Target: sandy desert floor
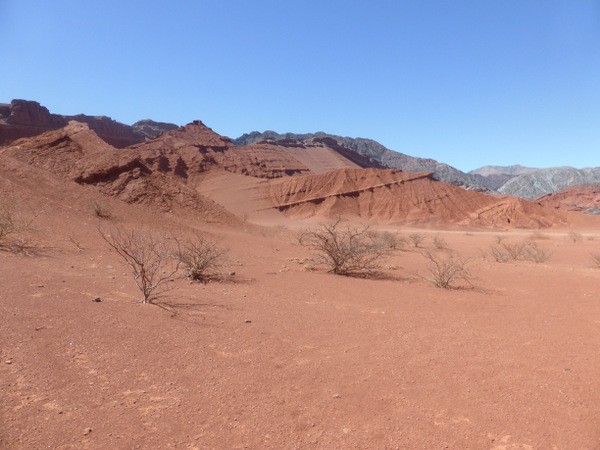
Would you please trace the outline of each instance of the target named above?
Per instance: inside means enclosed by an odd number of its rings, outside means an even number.
[[[427,265],[418,248],[392,252],[379,276],[368,278],[336,276],[321,270],[305,271],[310,251],[293,240],[297,230],[307,223],[219,225],[108,202],[112,219],[99,219],[92,214],[90,197],[66,198],[40,196],[28,208],[43,212],[34,220],[28,255],[0,251],[0,447],[9,449],[124,448],[407,448],[572,449],[600,447],[600,361],[597,356],[600,333],[600,269],[593,266],[590,254],[600,253],[600,228],[584,228],[575,243],[569,230],[417,230],[426,236],[425,248],[439,235],[456,254],[470,258],[475,285],[445,290],[426,283]],[[151,230],[201,230],[229,249],[228,271],[236,271],[224,281],[201,284],[178,278],[155,305],[142,304],[128,267],[100,238],[97,226],[137,226],[141,221]],[[553,254],[546,262],[494,262],[488,251],[500,235],[509,243],[532,239]],[[402,227],[380,227],[406,236],[415,230]]]

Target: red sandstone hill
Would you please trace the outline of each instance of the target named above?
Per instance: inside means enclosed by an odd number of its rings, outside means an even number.
[[[163,132],[178,127],[173,124],[142,120],[131,126],[123,124],[105,116],[89,116],[81,114],[73,116],[51,114],[48,109],[42,106],[37,102],[16,99],[9,104],[0,104],[0,145],[8,145],[20,138],[36,136],[47,131],[63,128],[71,121],[86,123],[98,136],[111,145],[121,148],[153,138]]]
[[[183,208],[200,212],[202,216],[214,221],[227,221],[235,220],[232,215],[213,202],[174,178],[154,170],[145,164],[135,150],[124,149],[120,150],[111,146],[98,137],[86,124],[72,121],[64,128],[47,132],[31,138],[23,138],[0,150],[0,158],[16,160],[45,171],[67,182],[93,186],[106,195],[117,198],[127,203],[134,203],[153,206],[163,210],[179,209]]]
[[[216,167],[235,173],[261,178],[275,178],[291,175],[314,173],[322,173],[327,171],[345,167],[361,168],[368,167],[383,167],[376,161],[337,144],[334,140],[318,139],[305,143],[295,141],[275,142],[262,142],[245,146],[234,146],[230,139],[219,135],[198,120],[181,128],[166,133],[153,140],[129,147],[139,152],[145,163],[160,171],[177,175],[186,178],[195,176]]]
[[[243,217],[247,212],[268,211],[294,218],[329,217],[347,215],[381,223],[413,223],[473,225],[497,227],[548,227],[565,224],[569,220],[567,214],[535,203],[506,196],[491,196],[466,190],[434,179],[430,173],[408,173],[395,169],[362,168],[357,162],[368,165],[369,159],[345,158],[346,149],[335,148],[329,141],[271,143],[266,142],[236,147],[228,140],[197,121],[144,143],[119,150],[105,143],[85,124],[72,122],[66,127],[31,138],[18,140],[0,152],[1,157],[15,159],[50,173],[68,182],[91,185],[103,193],[127,202],[152,205],[163,210],[188,209],[225,222],[234,220],[232,213]]]
[[[569,211],[592,212],[600,211],[600,183],[588,183],[569,187],[559,192],[543,196],[537,199],[537,203],[541,205],[559,210]]]
[[[418,223],[476,225],[499,227],[548,227],[566,223],[567,216],[531,202],[507,196],[492,196],[466,190],[434,179],[431,173],[410,173],[392,169],[387,170],[367,169],[363,170],[341,169],[324,174],[293,177],[273,182],[268,188],[268,194],[277,209],[295,217],[305,217],[318,216],[331,217],[348,214],[382,223]]]

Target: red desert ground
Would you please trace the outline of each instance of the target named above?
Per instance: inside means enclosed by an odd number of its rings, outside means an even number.
[[[0,147],[0,187],[2,191],[0,323],[0,447],[9,449],[124,448],[407,448],[572,449],[600,447],[600,361],[597,350],[600,331],[600,217],[584,213],[599,204],[599,190],[579,187],[535,201],[470,191],[438,181],[430,174],[389,169],[326,138],[308,142],[266,141],[239,147],[197,121],[147,140],[138,135],[104,140],[108,132],[81,120],[50,124],[17,140],[18,131]],[[165,278],[144,303],[130,265],[114,245],[125,236],[158,240],[154,255],[163,258],[153,280]],[[382,252],[376,268],[337,276],[324,261],[316,239],[337,223],[334,233],[348,252]],[[182,253],[196,241],[222,253],[205,283],[192,279]],[[447,288],[435,286],[447,269],[456,271]],[[355,231],[357,239],[346,246],[347,231]]]

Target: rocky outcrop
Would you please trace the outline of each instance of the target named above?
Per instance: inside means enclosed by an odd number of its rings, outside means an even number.
[[[335,140],[338,145],[351,149],[360,154],[378,161],[383,166],[400,169],[409,172],[432,172],[435,179],[465,188],[488,192],[490,191],[483,180],[463,172],[448,165],[434,160],[414,157],[388,149],[379,143],[370,139],[345,137],[327,134],[322,132],[302,134],[287,133],[281,134],[271,131],[259,132],[255,131],[244,135],[232,141],[237,145],[247,145],[266,139],[277,142],[281,140],[290,139],[305,141],[316,138],[327,138]]]
[[[20,139],[0,150],[0,158],[11,158],[50,173],[61,179],[81,185],[92,185],[104,194],[117,198],[127,203],[134,203],[148,205],[164,211],[182,208],[192,211],[201,212],[205,220],[227,223],[238,220],[234,216],[175,177],[154,170],[144,162],[137,151],[133,149],[117,149],[98,137],[88,124],[72,121],[66,127],[56,130],[51,130],[34,137]]]
[[[530,228],[549,227],[566,224],[567,216],[560,212],[528,201],[507,196],[493,196],[469,191],[434,179],[431,173],[411,173],[398,170],[358,169],[340,169],[322,174],[291,177],[272,181],[268,186],[268,196],[276,209],[296,218],[321,217],[330,218],[349,215],[381,223],[449,224],[506,228],[521,227]]]
[[[480,180],[485,185],[492,189],[497,190],[503,186],[509,180],[520,175],[530,174],[541,169],[525,167],[520,165],[513,165],[511,166],[485,166],[469,172],[468,174]]]
[[[179,126],[172,123],[157,122],[149,119],[145,119],[137,122],[132,125],[133,130],[137,133],[145,137],[146,140],[150,140],[155,138],[162,134],[179,128]]]
[[[191,178],[212,168],[220,168],[234,173],[261,178],[276,178],[300,174],[319,173],[345,167],[359,168],[372,167],[383,168],[378,162],[341,145],[331,138],[314,138],[303,141],[292,139],[274,141],[266,140],[243,146],[235,146],[230,139],[219,135],[198,120],[181,128],[165,133],[153,140],[129,147],[138,151],[146,164],[165,173],[170,172],[185,178]]]
[[[588,183],[595,183],[600,182],[600,168],[595,168],[577,169],[570,167],[560,167],[556,168],[541,169],[526,175],[521,175],[511,179],[502,186],[499,190],[500,193],[528,199],[535,199],[541,196],[552,193],[561,191],[571,186]]]
[[[596,215],[600,215],[600,183],[591,183],[572,186],[561,191],[543,196],[537,199],[537,203],[544,206],[566,211],[576,211]]]
[[[71,121],[85,123],[103,140],[114,147],[123,148],[152,138],[167,128],[178,127],[173,124],[165,124],[148,121],[141,122],[153,122],[150,124],[142,123],[136,127],[123,124],[105,116],[88,116],[83,114],[71,116],[60,115],[50,113],[48,109],[42,106],[38,102],[23,100],[12,100],[11,104],[0,104],[0,145],[7,145],[20,138],[36,136],[47,131],[63,128]]]

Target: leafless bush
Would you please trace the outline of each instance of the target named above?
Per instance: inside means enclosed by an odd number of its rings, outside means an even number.
[[[100,235],[109,245],[131,268],[135,283],[143,296],[142,303],[151,303],[154,297],[165,290],[167,283],[172,280],[179,268],[179,263],[173,264],[172,258],[170,258],[171,252],[164,237],[141,229],[131,230],[114,227],[110,233],[106,232],[99,228]]]
[[[23,219],[19,218],[17,213],[9,206],[4,205],[0,207],[0,240],[1,240],[10,235],[16,234],[30,229],[31,224],[35,216],[28,219]]]
[[[305,240],[310,230],[306,229],[307,228],[303,228],[295,232],[293,236],[294,242],[300,244],[300,245],[304,245],[305,244]]]
[[[443,249],[447,248],[447,244],[444,238],[443,238],[439,235],[435,235],[433,241],[433,247],[436,249]]]
[[[410,240],[416,248],[420,247],[420,244],[425,240],[425,236],[423,234],[417,233],[413,233],[408,236]]]
[[[506,238],[506,236],[499,235],[498,234],[495,238],[497,244],[501,244]]]
[[[599,268],[600,268],[600,254],[596,253],[597,254],[591,254],[592,264],[593,262],[594,267]]]
[[[504,263],[508,262],[511,258],[510,254],[501,246],[491,246],[490,249],[490,253],[496,262],[503,263]]]
[[[101,203],[97,201],[93,203],[94,212],[97,217],[103,219],[110,219],[111,217],[110,211]]]
[[[429,276],[422,277],[437,287],[445,289],[451,288],[456,282],[463,281],[472,285],[472,276],[468,266],[469,260],[457,256],[453,253],[436,254],[433,250],[427,250],[422,253],[422,256],[429,260],[428,270]]]
[[[511,243],[503,242],[501,245],[502,247],[508,254],[512,260],[516,260],[520,259],[522,255],[526,245],[524,242],[516,243]]]
[[[349,226],[342,226],[343,219],[338,218],[334,223],[330,224],[323,223],[315,229],[307,231],[303,243],[312,249],[315,253],[315,262],[329,267],[331,272],[342,275],[377,269],[388,250],[369,233],[369,227],[354,228]]]
[[[31,230],[31,224],[38,214],[34,213],[27,216],[19,212],[17,213],[15,208],[11,205],[4,204],[0,206],[0,250],[22,255],[32,256],[36,253],[35,249],[30,240],[21,235]]]
[[[577,243],[578,241],[583,240],[583,236],[579,233],[574,231],[570,231],[568,237],[574,242],[572,243]]]
[[[177,249],[174,256],[184,267],[190,279],[205,282],[220,276],[220,270],[223,266],[225,262],[225,255],[229,250],[219,247],[215,241],[211,240],[200,234],[196,234],[192,240],[186,240],[174,239],[177,245]]]
[[[401,236],[397,233],[393,233],[388,231],[385,231],[379,235],[379,239],[383,246],[391,250],[401,250],[405,248],[407,244],[407,239]]]
[[[509,261],[532,261],[538,263],[547,261],[552,253],[550,250],[540,247],[535,241],[527,241],[523,242],[515,243],[502,242],[499,246],[490,246],[490,253],[496,262],[505,263]]]
[[[530,242],[525,246],[523,254],[523,259],[528,261],[532,261],[536,263],[540,263],[548,260],[552,253],[550,250],[540,247],[534,242]]]

